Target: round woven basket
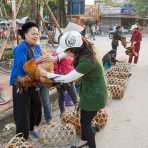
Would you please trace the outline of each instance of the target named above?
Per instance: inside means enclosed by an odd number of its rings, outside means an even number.
[[[127,86],[126,85],[126,81],[127,82],[125,79],[121,79],[110,77],[107,79],[107,83],[110,85],[119,85],[123,87]]]
[[[20,134],[16,134],[8,143],[5,148],[33,148],[32,144],[31,144],[24,139],[22,135],[22,133],[18,133]]]
[[[119,85],[108,85],[107,88],[108,86],[108,91],[109,89],[112,95],[112,98],[115,99],[121,99],[122,98],[124,94],[124,89],[125,91],[124,87],[123,87]]]
[[[76,130],[77,135],[80,135],[81,128],[80,121],[80,113],[79,111],[75,112],[75,111],[73,112],[65,112],[62,118],[62,121],[66,123],[69,123],[73,124]],[[99,129],[105,127],[105,126],[107,122],[108,115],[106,111],[102,109],[103,110],[98,111],[97,114],[92,121],[92,127],[96,127],[98,128],[99,126]]]
[[[41,126],[40,130],[41,134],[40,142],[43,144],[45,144],[51,147],[57,146],[61,147],[59,146],[65,146],[71,144],[72,144],[76,137],[76,133],[75,129],[73,125],[69,123],[64,124],[58,123],[54,123],[56,124],[49,125],[45,125]]]

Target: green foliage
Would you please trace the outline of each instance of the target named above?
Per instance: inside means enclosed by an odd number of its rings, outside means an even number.
[[[57,4],[57,0],[49,0],[48,3],[48,4],[53,12],[56,10],[57,10],[58,6]],[[45,15],[43,16],[48,16],[48,11],[44,5],[44,9],[45,7],[43,14]]]
[[[118,3],[114,2],[111,0],[104,0],[100,1],[108,5],[115,7],[119,7],[123,5],[123,3]]]
[[[10,16],[11,13],[12,15],[11,10],[12,12],[11,8],[11,5],[7,3],[3,0],[0,0],[0,8],[4,18],[6,18]]]
[[[148,16],[148,0],[130,0],[131,2],[134,6],[136,10],[136,13],[141,16],[143,17],[144,16]]]
[[[17,18],[20,18],[25,16],[29,16],[30,18],[34,18],[36,21],[36,17],[38,13],[40,11],[40,13],[43,11],[43,17],[44,16],[49,16],[48,11],[45,5],[43,0],[23,0],[17,16]],[[65,13],[65,9],[64,5],[65,1],[63,0],[48,0],[48,4],[53,12],[56,16],[59,21],[60,25],[63,26],[66,21]],[[5,12],[3,12],[3,16],[7,16],[4,14],[8,14],[9,18],[11,16],[12,12],[11,7],[11,3],[7,3],[7,0],[0,0],[0,5],[1,9]],[[18,4],[18,1],[20,0],[16,0],[16,4]],[[44,9],[41,9],[42,7]],[[41,12],[40,10],[42,10]]]

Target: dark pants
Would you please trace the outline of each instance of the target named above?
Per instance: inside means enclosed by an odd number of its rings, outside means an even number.
[[[93,118],[97,113],[97,111],[87,111],[81,110],[81,116],[80,120],[81,124],[81,138],[82,140],[86,140],[88,143],[89,148],[96,148],[95,137],[95,135],[92,130],[91,123],[91,122]]]
[[[117,54],[117,49],[118,45],[113,43],[112,44],[112,50],[113,48],[115,55],[115,59]]]
[[[59,98],[59,105],[60,111],[61,113],[65,111],[64,102],[64,91],[67,91],[70,96],[71,97],[74,104],[78,103],[77,102],[77,97],[75,89],[73,83],[70,83],[66,84],[62,84],[58,86],[57,87]]]
[[[20,93],[17,90],[19,89],[15,86],[13,86],[13,108],[14,118],[16,126],[16,133],[22,133],[25,139],[28,139],[29,133],[29,131],[33,131],[35,125],[37,125],[38,126],[41,120],[41,103],[39,95],[39,90],[38,90],[34,87],[32,87],[27,90]]]

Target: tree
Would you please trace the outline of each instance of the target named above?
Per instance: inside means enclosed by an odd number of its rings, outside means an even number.
[[[21,7],[18,14],[18,17],[22,17],[27,16],[33,20],[35,20],[40,25],[39,14],[42,16],[49,16],[48,11],[45,5],[43,0],[23,0],[22,3]],[[60,25],[60,26],[64,27],[66,23],[66,19],[65,6],[65,0],[48,0],[48,4],[56,17]],[[11,3],[7,0],[0,0],[0,15],[2,16],[6,16],[6,14],[11,14],[12,12],[11,7]],[[21,0],[16,0],[16,3],[19,3],[17,2]]]
[[[145,17],[143,16],[148,16],[148,1],[146,0],[130,0],[131,2],[134,6],[136,10],[136,13],[140,16]]]
[[[49,0],[48,3],[48,4],[50,7],[55,16],[59,23],[61,27],[65,27],[66,21],[65,5],[65,0]],[[44,13],[46,15],[48,15],[48,12],[45,8]]]
[[[65,27],[66,23],[66,19],[65,6],[65,0],[58,0],[58,14],[59,18],[58,18],[60,26],[63,27]]]
[[[5,17],[3,18],[11,17],[6,15],[11,14],[12,14],[11,5],[11,3],[9,3],[5,0],[0,0],[0,7],[1,13],[1,17]]]

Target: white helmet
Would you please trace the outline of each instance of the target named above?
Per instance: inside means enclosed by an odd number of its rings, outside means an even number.
[[[60,53],[65,51],[70,48],[79,47],[81,47],[83,43],[81,34],[79,32],[75,31],[69,31],[67,32],[66,32],[61,36],[59,46],[56,50],[57,53]]]

